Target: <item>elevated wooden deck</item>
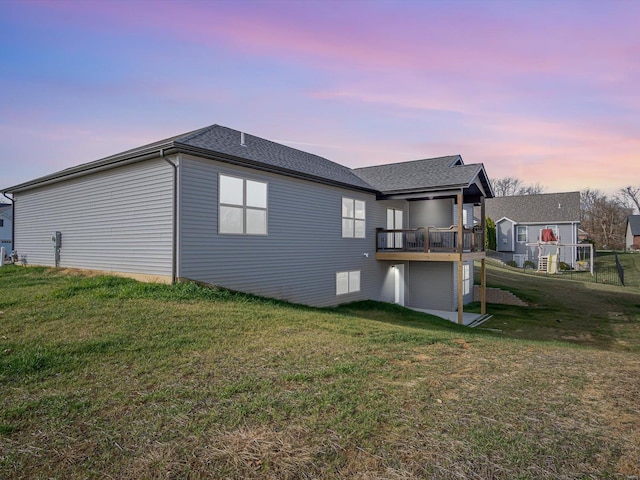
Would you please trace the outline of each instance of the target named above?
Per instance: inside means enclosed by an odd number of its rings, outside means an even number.
[[[376,232],[376,260],[432,261],[450,262],[479,260],[485,258],[484,241],[484,228],[480,226],[462,229],[462,236],[456,226],[446,227],[422,227],[414,229],[402,229],[394,230],[378,228]]]

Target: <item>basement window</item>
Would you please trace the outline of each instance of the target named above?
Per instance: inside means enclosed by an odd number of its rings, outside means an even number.
[[[336,274],[336,295],[340,295],[349,293],[360,292],[360,270],[356,271],[338,272]]]

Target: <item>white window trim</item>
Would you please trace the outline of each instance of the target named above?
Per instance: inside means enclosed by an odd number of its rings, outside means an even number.
[[[336,296],[351,294],[349,293],[356,293],[361,291],[361,270],[357,270],[353,271],[346,271],[336,272]],[[347,275],[347,291],[342,292],[338,290],[338,277],[345,274]],[[356,279],[356,273],[357,275],[357,282]]]
[[[361,239],[366,238],[366,211],[367,209],[365,200],[361,200],[349,197],[342,197],[340,206],[341,212],[341,222],[342,238],[354,238]],[[342,207],[345,201],[346,200],[352,202],[353,216],[344,216],[342,213]],[[358,218],[356,215],[356,202],[361,202],[364,206],[364,218]],[[345,235],[344,222],[346,220],[351,220],[353,223],[352,233]],[[362,229],[363,235],[356,235],[356,225],[359,221],[362,225]]]
[[[528,227],[525,225],[516,225],[515,228],[516,228],[515,233],[515,237],[516,243],[526,243],[528,240]],[[518,237],[518,229],[520,228],[524,228],[525,232],[525,240],[519,240]]]
[[[471,278],[470,272],[471,268],[470,269],[470,264],[466,263],[464,264],[463,265],[463,279],[462,277],[463,285],[463,295],[465,295],[469,294],[471,290],[471,286],[470,282]]]
[[[218,173],[218,235],[225,235],[260,236],[268,236],[268,215],[269,205],[268,201],[269,183],[261,180],[257,180],[223,173]],[[243,204],[233,204],[221,202],[221,177],[233,178],[243,181]],[[221,217],[220,213],[221,207],[241,208],[242,212],[243,232],[222,232],[220,227],[221,223]],[[265,201],[266,207],[247,206],[247,181],[264,184],[265,186]],[[247,233],[247,212],[248,210],[265,212],[265,233]]]
[[[524,267],[524,262],[528,259],[528,255],[526,254],[513,254],[513,259],[516,263],[516,265],[520,268]]]
[[[556,224],[552,225],[545,225],[545,229],[551,229],[556,237],[556,239],[559,235],[559,232],[558,225]]]

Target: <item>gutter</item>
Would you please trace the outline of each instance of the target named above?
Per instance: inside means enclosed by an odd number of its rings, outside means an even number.
[[[99,172],[113,168],[152,159],[158,157],[158,146],[151,150],[147,150],[136,153],[132,156],[123,154],[108,158],[108,159],[81,165],[64,170],[27,182],[4,189],[3,194],[7,192],[13,193],[36,188],[69,179],[74,178],[90,173]],[[166,146],[162,146],[161,151],[166,149]],[[172,146],[168,143],[167,146]]]
[[[8,197],[5,192],[2,192],[2,195],[10,201],[12,205],[12,217],[11,234],[11,238],[12,246],[11,244],[12,251],[16,251],[15,244],[15,199],[13,198]]]
[[[176,283],[177,279],[177,228],[178,224],[177,219],[177,214],[178,210],[177,205],[178,183],[177,181],[178,171],[177,164],[165,157],[165,149],[160,147],[159,156],[173,168],[173,212],[172,219],[173,223],[172,228],[172,283]]]

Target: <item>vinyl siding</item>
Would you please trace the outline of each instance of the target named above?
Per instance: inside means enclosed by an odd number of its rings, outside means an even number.
[[[12,248],[12,209],[10,208],[2,212],[0,217],[3,221],[3,226],[0,227],[0,247],[4,247],[7,255],[11,254]]]
[[[503,220],[496,225],[496,229],[497,251],[502,252],[514,252],[514,225],[511,221],[507,220]]]
[[[15,236],[16,248],[20,255],[27,255],[28,264],[54,266],[54,252],[51,238],[52,232],[61,231],[60,266],[66,267],[156,275],[172,275],[173,181],[172,167],[160,159],[120,167],[76,178],[16,194]]]
[[[409,228],[416,228],[429,226],[442,227],[448,227],[452,225],[454,204],[452,199],[439,199],[435,200],[431,200],[413,201],[409,202]]]
[[[418,308],[448,311],[454,311],[458,307],[455,303],[455,292],[452,288],[455,279],[454,270],[457,266],[455,262],[410,262],[407,289],[409,292],[407,306]]]
[[[391,204],[404,206],[405,202],[376,202],[375,195],[316,183],[185,155],[180,160],[179,245],[179,276],[221,286],[227,288],[314,306],[329,306],[365,299],[380,300],[383,296],[383,279],[388,267],[375,260],[375,229],[386,225],[386,207]],[[267,183],[268,212],[267,217],[268,236],[234,235],[218,235],[218,177],[221,173]],[[342,238],[341,200],[343,196],[366,201],[366,238]],[[336,296],[336,272],[361,270],[361,291]]]

